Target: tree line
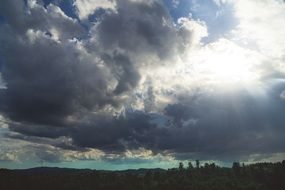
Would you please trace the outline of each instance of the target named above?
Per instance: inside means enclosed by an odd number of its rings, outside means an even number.
[[[201,165],[199,160],[196,160],[194,167],[191,161],[186,165],[179,163],[178,167],[166,170],[160,169],[142,169],[136,170],[114,171],[56,169],[28,170],[14,170],[0,169],[0,190],[22,190],[26,189],[33,190],[81,190],[114,190],[118,189],[127,190],[212,190],[285,190],[285,161],[274,163],[260,163],[245,165],[238,162],[234,162],[231,168],[221,167],[213,163],[206,163]]]

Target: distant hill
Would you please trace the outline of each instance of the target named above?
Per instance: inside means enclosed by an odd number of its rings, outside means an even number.
[[[16,172],[33,173],[43,173],[58,172],[56,173],[61,172],[79,172],[79,171],[83,172],[84,170],[84,172],[93,171],[90,169],[81,169],[67,168],[51,167],[34,167],[36,168],[23,169],[19,169],[11,170]]]

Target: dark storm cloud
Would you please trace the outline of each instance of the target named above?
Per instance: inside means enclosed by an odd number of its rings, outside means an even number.
[[[1,110],[11,118],[17,121],[26,121],[45,124],[57,123],[67,115],[72,113],[82,106],[86,108],[90,108],[103,105],[111,101],[107,93],[107,83],[108,77],[104,76],[104,72],[95,64],[90,63],[88,60],[81,62],[80,53],[76,49],[70,48],[62,44],[54,42],[48,38],[42,38],[34,42],[30,42],[24,38],[23,42],[14,40],[13,45],[3,50],[6,53],[4,55],[5,61],[10,64],[4,64],[2,71],[3,77],[7,85],[7,89],[1,91]]]
[[[14,31],[21,34],[25,33],[29,29],[33,29],[40,30],[48,32],[53,29],[57,29],[61,37],[65,39],[75,37],[79,35],[83,32],[83,27],[79,25],[77,21],[70,18],[64,15],[64,14],[60,8],[52,4],[45,8],[41,5],[39,0],[37,4],[31,3],[32,8],[28,10],[27,4],[22,0],[3,0],[0,5],[0,13]]]
[[[271,94],[265,100],[251,95],[246,89],[242,89],[234,94],[222,94],[203,95],[194,101],[189,97],[190,101],[184,100],[177,104],[167,106],[164,113],[172,118],[171,123],[173,127],[169,128],[167,135],[161,139],[160,143],[161,149],[174,150],[178,157],[180,155],[184,158],[197,156],[206,159],[226,159],[230,160],[247,156],[251,154],[273,153],[284,152],[285,150],[283,145],[285,142],[283,135],[285,131],[284,124],[285,120],[282,115],[285,110],[284,101],[277,96],[282,90],[283,85],[277,85],[271,89]],[[188,123],[184,121],[196,119],[195,123]]]
[[[156,55],[161,59],[165,59],[175,55],[180,48],[183,37],[179,36],[178,29],[174,26],[171,18],[167,10],[162,3],[163,2],[152,0],[143,2],[137,1],[119,0],[117,3],[117,12],[106,13],[100,20],[100,23],[94,27],[92,31],[95,32],[95,37],[99,45],[99,47],[109,51],[116,50],[122,50],[129,54],[134,54],[134,56],[149,55]],[[141,65],[143,63],[137,63]]]
[[[136,86],[140,79],[140,75],[139,73],[128,57],[124,55],[115,53],[115,54],[112,58],[109,54],[102,55],[102,58],[105,62],[111,69],[111,72],[114,73],[118,83],[114,91],[115,94],[121,94],[121,93],[132,89]]]
[[[165,59],[175,53],[175,48],[177,44],[177,29],[172,25],[170,16],[161,2],[155,1],[142,2],[128,1],[117,1],[117,12],[106,12],[90,32],[91,39],[85,37],[87,31],[83,31],[78,22],[67,17],[56,6],[51,4],[45,8],[34,0],[27,4],[22,1],[3,1],[1,5],[2,15],[5,19],[5,23],[1,25],[1,33],[0,37],[1,45],[1,56],[5,59],[1,72],[7,88],[0,91],[0,105],[1,113],[8,118],[19,123],[10,125],[10,129],[17,132],[28,136],[48,138],[59,138],[63,136],[72,137],[74,145],[81,147],[90,147],[99,148],[106,151],[122,151],[128,148],[136,148],[146,146],[150,147],[155,134],[156,125],[152,124],[147,114],[136,112],[115,118],[112,114],[104,109],[109,106],[115,109],[123,103],[122,97],[132,91],[137,85],[140,80],[139,68],[144,64],[133,59],[142,54],[146,55],[150,54],[155,55],[161,59]],[[83,40],[79,41],[73,38],[83,35]],[[102,110],[102,115],[93,113]]]
[[[65,40],[76,36],[74,33],[77,28],[81,28],[78,22],[67,17],[54,5],[49,5],[46,9],[39,4],[31,3],[25,6],[21,0],[19,5],[14,1],[6,1],[1,4],[3,11],[3,15],[7,22],[1,26],[1,43],[6,44],[0,48],[5,61],[2,71],[3,78],[6,83],[7,90],[1,90],[1,109],[4,114],[16,121],[25,121],[38,124],[60,125],[64,120],[66,116],[71,115],[81,109],[99,109],[107,105],[118,106],[117,97],[131,90],[136,87],[140,79],[139,69],[142,63],[133,60],[133,58],[141,55],[145,51],[155,52],[160,58],[171,55],[177,38],[174,26],[169,25],[170,17],[162,4],[155,1],[149,1],[148,3],[128,1],[117,1],[118,11],[104,14],[100,22],[96,23],[91,35],[95,36],[96,42],[86,40],[78,45],[76,41]],[[96,49],[88,49],[89,53],[84,52],[84,44],[91,45]],[[12,13],[16,13],[22,16],[16,16]]]
[[[27,121],[32,123],[45,124],[60,124],[66,115],[73,113],[80,107],[89,108],[96,106],[101,106],[112,101],[108,94],[107,96],[107,80],[110,80],[105,73],[94,61],[86,59],[80,50],[75,47],[75,43],[68,41],[57,42],[51,38],[59,34],[60,41],[66,38],[73,38],[82,28],[77,22],[67,17],[60,11],[58,7],[51,5],[45,9],[37,3],[29,8],[21,1],[6,1],[1,3],[2,14],[8,23],[2,25],[0,39],[2,45],[1,54],[5,60],[2,69],[2,74],[7,86],[7,90],[1,90],[1,109],[3,113],[12,119],[18,121]]]
[[[282,115],[285,110],[284,101],[277,96],[282,89],[280,85],[272,89],[272,97],[266,101],[256,99],[250,95],[247,91],[242,90],[236,95],[215,94],[209,95],[202,95],[198,98],[183,99],[177,104],[168,105],[165,109],[165,115],[148,114],[143,112],[126,112],[125,116],[115,117],[111,117],[107,115],[93,116],[87,120],[79,122],[68,128],[58,129],[57,138],[61,136],[67,136],[73,139],[72,145],[76,147],[97,148],[110,153],[119,153],[123,152],[127,149],[131,150],[142,147],[152,150],[154,154],[167,151],[178,159],[206,159],[225,160],[246,159],[252,154],[272,154],[285,151],[283,146],[285,142],[283,134],[285,130],[283,125],[285,121]],[[55,130],[49,129],[40,131],[39,126],[30,127],[30,130],[27,126],[21,133],[28,135],[35,135],[34,130],[42,135],[55,138],[54,134]],[[161,124],[153,121],[161,117]],[[73,149],[70,147],[61,145],[60,147],[68,149]],[[13,130],[18,131],[22,129],[20,127]],[[196,122],[188,122],[192,120],[196,120]]]
[[[155,97],[153,87],[150,85],[147,90],[147,93],[145,97],[144,98],[144,108],[146,112],[150,112],[154,110],[155,110]]]
[[[14,131],[24,135],[13,134],[9,134],[9,138],[16,138],[40,143],[49,142],[47,143],[58,147],[71,150],[75,149],[96,148],[108,152],[119,153],[123,152],[127,149],[137,149],[141,147],[146,147],[151,148],[155,145],[156,135],[163,135],[164,129],[151,122],[154,116],[152,116],[140,111],[130,111],[118,117],[115,117],[107,115],[93,115],[84,120],[84,119],[79,121],[70,123],[63,127],[28,125],[20,124],[10,125],[10,128]],[[71,138],[72,140],[71,144],[66,144],[64,137]],[[47,142],[47,139],[59,139],[56,141]]]
[[[81,124],[81,126],[76,127],[71,131],[71,135],[74,140],[74,144],[79,146],[92,148],[95,147],[101,149],[101,150],[118,152],[123,151],[127,149],[136,149],[141,147],[150,146],[154,143],[153,140],[153,132],[157,130],[157,126],[151,123],[151,117],[143,112],[131,112],[117,118],[113,118],[107,117],[103,118],[102,116],[97,119],[91,118],[95,121],[91,121],[92,125],[85,124]]]
[[[60,136],[62,137],[56,138],[51,138],[35,136],[27,135],[24,134],[11,132],[12,133],[8,133],[4,136],[7,138],[21,140],[30,142],[38,144],[46,144],[61,148],[67,150],[76,150],[83,151],[86,149],[84,148],[78,147],[72,144],[71,139],[66,137]]]

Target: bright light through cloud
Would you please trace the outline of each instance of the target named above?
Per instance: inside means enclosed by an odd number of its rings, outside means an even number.
[[[225,39],[220,39],[219,41],[209,44],[195,51],[190,52],[189,56],[189,60],[190,64],[185,65],[191,73],[193,75],[201,81],[199,82],[217,85],[230,84],[235,83],[239,83],[245,85],[254,85],[260,78],[260,72],[259,65],[261,65],[265,58],[260,54],[254,51],[241,47],[230,41]]]
[[[200,63],[194,66],[195,72],[204,75],[206,81],[204,82],[223,83],[233,83],[238,82],[247,84],[252,82],[258,79],[258,73],[252,69],[252,63],[248,62],[244,55],[236,52],[223,52],[219,53],[214,53],[207,55],[205,55],[205,59]]]
[[[221,55],[216,55],[203,63],[204,67],[201,69],[204,69],[206,73],[207,72],[212,76],[212,80],[218,80],[222,82],[244,82],[246,83],[251,81],[255,79],[254,74],[254,73],[249,71],[248,65],[244,64],[246,63],[238,57],[234,55],[232,56],[227,54],[223,54]]]

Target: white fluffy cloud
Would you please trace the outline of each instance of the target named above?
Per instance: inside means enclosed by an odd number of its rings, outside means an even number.
[[[208,36],[207,26],[206,26],[205,22],[199,21],[200,20],[195,20],[183,17],[178,19],[178,23],[180,26],[180,31],[184,37],[184,43],[189,45],[190,49],[193,46],[198,45],[200,42],[201,44],[201,39],[207,36]]]
[[[101,8],[104,9],[110,9],[114,10],[116,5],[116,1],[114,0],[75,0],[74,4],[77,9],[77,13],[80,19],[84,19],[88,18],[89,15],[94,13],[97,10]]]
[[[242,41],[246,43],[253,48],[262,53],[273,58],[279,58],[284,56],[285,48],[285,5],[284,1],[280,0],[265,0],[261,1],[257,0],[245,1],[240,0],[234,2],[235,10],[235,15],[239,20],[239,24],[234,32],[237,33],[235,37]]]

